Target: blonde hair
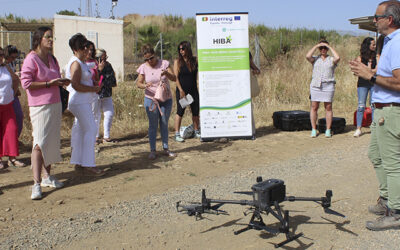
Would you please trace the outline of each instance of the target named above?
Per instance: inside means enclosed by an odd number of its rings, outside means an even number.
[[[95,57],[98,58],[100,58],[104,54],[107,52],[103,49],[101,48],[97,48],[99,49],[96,49]]]

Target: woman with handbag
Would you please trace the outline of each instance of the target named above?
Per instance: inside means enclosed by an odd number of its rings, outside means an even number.
[[[170,151],[168,145],[168,122],[172,106],[172,96],[170,92],[169,84],[168,80],[175,81],[176,77],[169,66],[169,62],[165,60],[159,60],[156,56],[153,48],[149,45],[145,45],[142,49],[145,63],[141,64],[137,71],[139,74],[137,81],[137,87],[145,90],[144,104],[149,121],[149,127],[148,131],[150,147],[149,159],[154,160],[156,157],[156,138],[158,126],[160,122],[160,129],[163,147],[163,154],[170,157],[174,157],[177,155]],[[157,101],[155,98],[156,94],[163,91],[166,93],[159,93],[170,97],[166,100],[162,101]]]
[[[48,27],[40,27],[33,33],[32,46],[33,50],[28,54],[24,61],[21,72],[21,82],[23,87],[26,91],[28,99],[29,110],[33,133],[33,146],[31,160],[34,182],[32,189],[31,199],[35,200],[42,198],[41,186],[59,188],[63,187],[63,183],[59,182],[55,177],[50,175],[51,165],[62,160],[60,150],[61,111],[62,111],[59,86],[64,86],[69,84],[70,80],[61,78],[59,65],[52,54],[53,42],[53,31]],[[43,178],[41,178],[43,168]]]

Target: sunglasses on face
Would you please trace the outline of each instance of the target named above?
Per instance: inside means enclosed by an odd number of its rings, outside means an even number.
[[[144,61],[146,62],[151,60],[156,56],[152,55],[154,56],[150,56],[149,58],[145,58]]]
[[[377,20],[381,18],[385,18],[389,16],[387,15],[374,15],[374,19]]]
[[[321,46],[323,47],[319,47],[319,50],[323,50],[323,49],[327,50],[329,49],[325,46]]]
[[[179,51],[184,51],[186,49],[182,47],[181,48],[180,46]]]
[[[48,35],[44,35],[43,38],[48,39],[53,39],[53,36]]]

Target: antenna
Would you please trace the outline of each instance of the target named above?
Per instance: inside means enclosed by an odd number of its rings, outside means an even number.
[[[111,17],[111,19],[115,19],[114,13],[113,10],[116,5],[117,7],[118,0],[112,0],[111,15],[110,19]]]
[[[79,11],[79,16],[82,16],[82,0],[80,0],[80,4],[78,9]]]
[[[99,7],[98,0],[96,0],[96,18],[100,18]]]
[[[91,17],[92,15],[92,7],[91,0],[86,0],[86,16]]]

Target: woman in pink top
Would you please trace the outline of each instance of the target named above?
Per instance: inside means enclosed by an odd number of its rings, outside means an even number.
[[[55,57],[51,54],[53,46],[53,35],[52,30],[48,27],[40,27],[33,33],[32,46],[33,50],[27,56],[24,61],[21,72],[21,82],[23,87],[27,93],[30,116],[33,132],[33,148],[31,158],[31,164],[33,173],[34,181],[31,198],[34,200],[42,198],[41,186],[60,188],[64,185],[60,182],[55,177],[50,175],[51,164],[61,161],[60,146],[61,115],[62,111],[61,107],[59,86],[69,85],[70,79],[61,79],[59,66]],[[41,177],[43,167],[43,179]]]
[[[162,80],[169,84],[167,79],[175,81],[176,77],[169,66],[169,62],[165,60],[159,60],[156,56],[153,48],[147,45],[142,48],[145,63],[140,66],[137,71],[139,74],[137,82],[137,86],[142,89],[145,89],[145,93],[144,104],[149,121],[149,139],[151,151],[148,158],[152,160],[156,158],[156,137],[159,122],[163,147],[163,154],[170,157],[174,157],[177,155],[170,151],[168,145],[168,122],[172,106],[172,98],[163,102],[158,102],[161,112],[162,110],[163,116],[159,111],[153,98],[158,87]]]

